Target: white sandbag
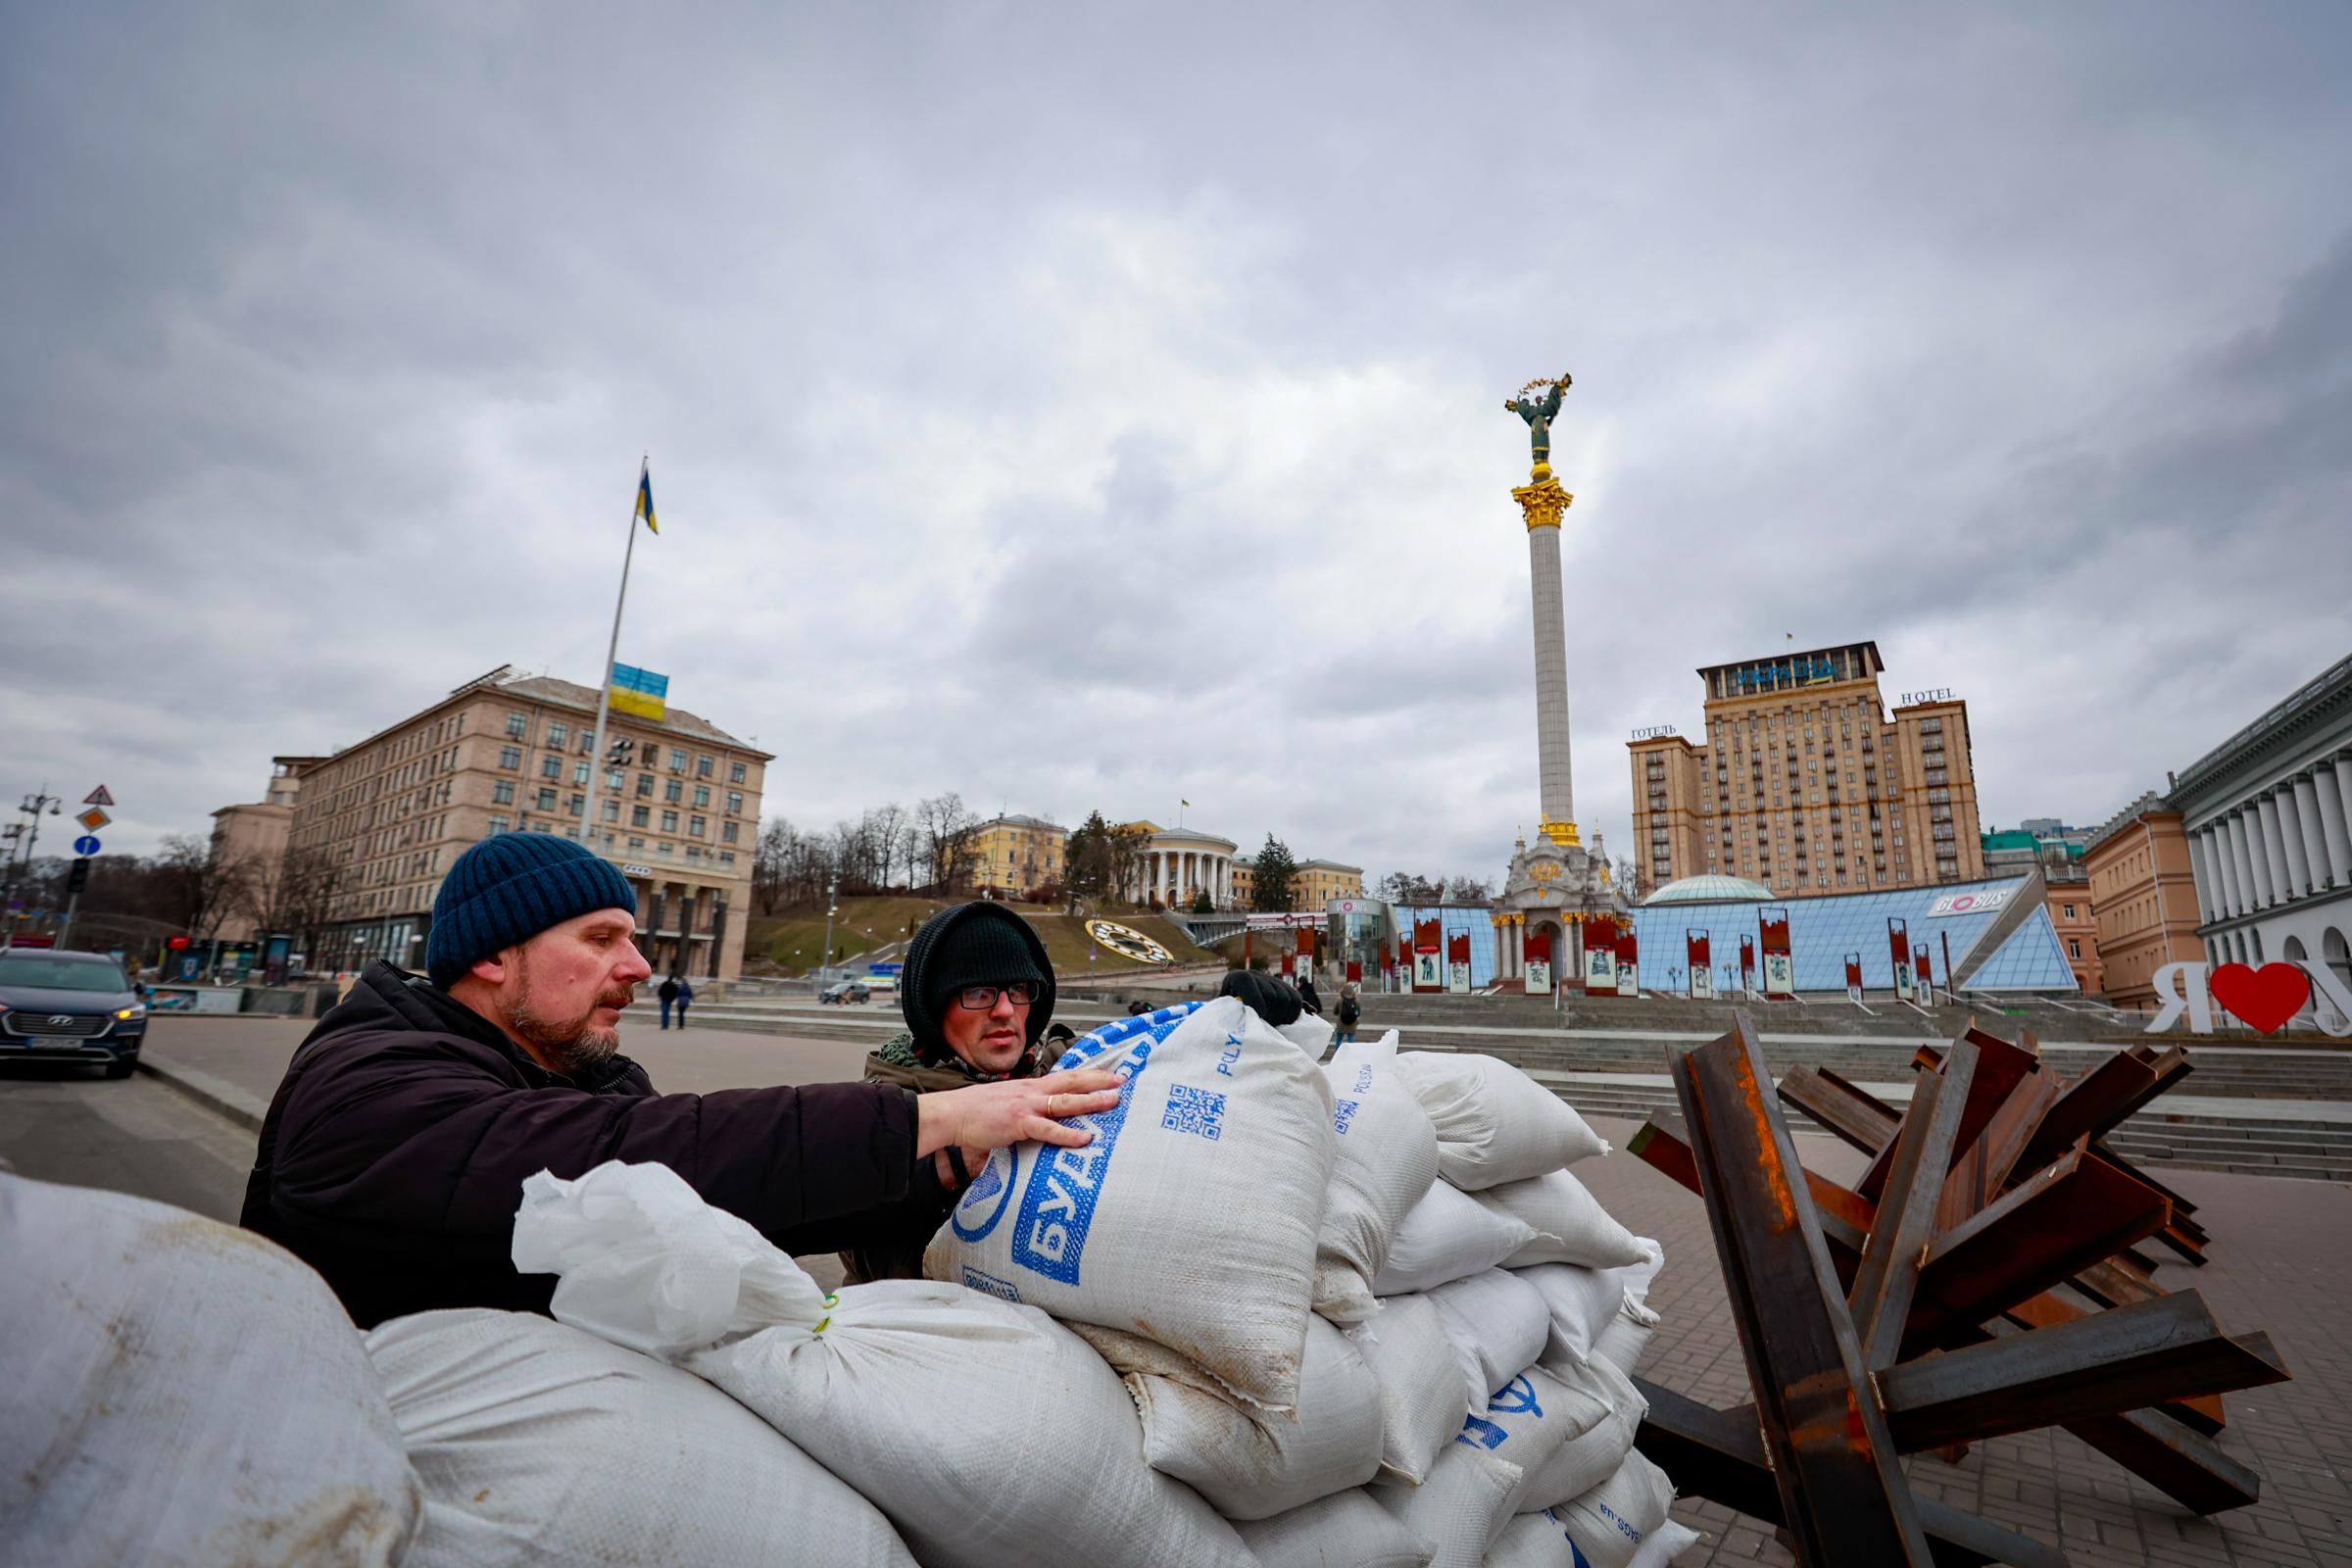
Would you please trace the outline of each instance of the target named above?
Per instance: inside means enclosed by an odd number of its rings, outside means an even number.
[[[1145,1541],[1167,1560],[1246,1568],[1249,1550],[1195,1492],[1145,1463],[1139,1418],[1117,1376],[1093,1349],[1038,1310],[939,1281],[883,1281],[828,1295],[745,1221],[710,1207],[666,1166],[611,1161],[570,1182],[543,1172],[526,1181],[512,1250],[518,1270],[560,1275],[553,1302],[556,1317],[670,1360],[717,1385],[868,1497],[927,1568],[989,1568],[1008,1561],[1084,1568],[1125,1559]]]
[[[1573,1544],[1556,1508],[1518,1515],[1507,1523],[1486,1559],[1486,1568],[1586,1568],[1586,1561]],[[1629,1568],[1663,1568],[1701,1539],[1697,1533],[1670,1519],[1646,1536],[1631,1560]]]
[[[1459,1364],[1436,1305],[1422,1295],[1391,1298],[1375,1321],[1349,1336],[1380,1384],[1383,1430],[1381,1481],[1412,1487],[1423,1483],[1438,1456],[1459,1432],[1467,1409]]]
[[[1372,1283],[1386,1265],[1395,1234],[1437,1181],[1438,1155],[1435,1127],[1391,1068],[1396,1035],[1391,1030],[1374,1046],[1323,1067],[1334,1094],[1335,1161],[1318,1243],[1314,1296],[1314,1310],[1337,1323],[1365,1322],[1377,1309]]]
[[[0,1379],[0,1562],[57,1568],[123,1564],[396,1564],[414,1538],[423,1500],[381,1388],[350,1319],[324,1281],[291,1254],[252,1233],[144,1199],[21,1178],[0,1168],[0,1324],[6,1324],[5,1379]]]
[[[1608,1320],[1595,1340],[1591,1359],[1604,1361],[1629,1374],[1635,1371],[1653,1335],[1661,1316],[1628,1292],[1616,1315]]]
[[[1264,1568],[1427,1568],[1435,1549],[1360,1489],[1340,1493],[1265,1520],[1236,1524],[1237,1532]]]
[[[1570,1171],[1556,1170],[1528,1180],[1506,1183],[1479,1192],[1478,1200],[1526,1221],[1537,1232],[1536,1239],[1504,1261],[1505,1268],[1518,1268],[1545,1262],[1569,1263],[1596,1269],[1641,1264],[1646,1256],[1639,1239],[1612,1217]]]
[[[1491,1269],[1434,1288],[1426,1294],[1436,1306],[1463,1368],[1470,1410],[1482,1409],[1489,1397],[1541,1356],[1549,1337],[1549,1312],[1544,1298],[1532,1285],[1501,1269]]]
[[[1276,1026],[1277,1032],[1318,1062],[1329,1048],[1336,1029],[1328,1019],[1311,1014],[1302,1014],[1299,1018],[1289,1024]]]
[[[1592,1568],[1631,1568],[1646,1540],[1668,1523],[1668,1511],[1674,1495],[1670,1480],[1651,1462],[1637,1450],[1629,1452],[1618,1470],[1601,1486],[1553,1511],[1581,1562]]]
[[[1309,1320],[1295,1411],[1275,1414],[1240,1402],[1204,1373],[1157,1343],[1115,1330],[1075,1323],[1065,1325],[1098,1351],[1120,1375],[1142,1419],[1145,1457],[1155,1469],[1189,1483],[1226,1519],[1260,1520],[1372,1480],[1380,1465],[1384,1431],[1380,1381],[1348,1339],[1329,1322]]]
[[[997,1151],[972,1180],[925,1253],[925,1273],[1066,1318],[1139,1334],[1167,1346],[1245,1399],[1280,1411],[1295,1399],[1323,1208],[1336,1151],[1331,1089],[1318,1067],[1235,998],[1226,997],[1154,1026],[1098,1031],[1074,1044],[1061,1061],[1110,1068],[1126,1080],[1113,1109],[1065,1123],[1094,1132],[1094,1142],[1078,1149],[1026,1144]]]
[[[1467,1192],[1537,1177],[1588,1157],[1606,1154],[1609,1148],[1571,1106],[1519,1069],[1493,1056],[1475,1054],[1399,1052],[1395,1064],[1438,1128],[1442,1177]]]
[[[1396,1229],[1386,1262],[1373,1279],[1378,1296],[1389,1297],[1422,1291],[1494,1267],[1534,1239],[1533,1227],[1514,1216],[1480,1203],[1474,1197],[1442,1180],[1433,1184]]]
[[[1379,1484],[1370,1490],[1374,1498],[1432,1547],[1431,1568],[1478,1568],[1494,1535],[1509,1518],[1509,1501],[1523,1478],[1518,1466],[1483,1448],[1456,1442],[1447,1445],[1423,1485],[1409,1488]]]
[[[1543,1264],[1514,1271],[1542,1294],[1551,1315],[1551,1332],[1543,1360],[1549,1368],[1582,1366],[1592,1359],[1596,1341],[1627,1299],[1625,1285],[1616,1271],[1585,1268],[1568,1264]]]
[[[698,1377],[572,1327],[532,1314],[467,1309],[424,1313],[383,1323],[365,1340],[424,1490],[424,1522],[402,1568],[558,1568],[578,1563],[771,1564],[796,1560],[820,1544],[826,1563],[911,1568],[914,1560],[875,1506],[728,1395]]]
[[[1515,1502],[1519,1512],[1571,1500],[1601,1485],[1617,1471],[1634,1445],[1648,1404],[1626,1374],[1596,1356],[1590,1365],[1554,1374],[1539,1368],[1550,1380],[1548,1415],[1564,1428],[1564,1436],[1528,1479]]]

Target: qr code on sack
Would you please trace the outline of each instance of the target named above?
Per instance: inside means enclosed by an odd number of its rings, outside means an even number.
[[[1177,1084],[1172,1084],[1162,1121],[1163,1128],[1193,1134],[1211,1141],[1218,1140],[1226,1102],[1225,1095]]]
[[[1334,1118],[1335,1130],[1338,1134],[1344,1136],[1348,1133],[1352,1117],[1361,1102],[1351,1100],[1338,1100],[1335,1104],[1335,1114]]]

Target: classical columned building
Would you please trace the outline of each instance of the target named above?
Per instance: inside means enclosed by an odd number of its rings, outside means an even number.
[[[2213,962],[2321,961],[2352,980],[2352,656],[2339,661],[2179,774],[2166,798],[2186,832],[2203,942]]]
[[[1122,896],[1135,903],[1156,901],[1165,907],[1187,908],[1204,893],[1216,908],[1234,907],[1233,872],[1238,844],[1209,832],[1186,828],[1166,829],[1146,820],[1126,825],[1148,831],[1150,838],[1135,862]]]

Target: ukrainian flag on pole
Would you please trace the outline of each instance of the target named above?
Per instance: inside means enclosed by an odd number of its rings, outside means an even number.
[[[641,477],[634,516],[644,521],[650,533],[659,534],[654,501],[650,486],[650,462],[641,467]]]

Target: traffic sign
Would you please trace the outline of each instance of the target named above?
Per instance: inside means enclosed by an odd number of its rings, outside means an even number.
[[[112,820],[111,816],[103,809],[94,807],[77,815],[75,819],[89,832],[94,833],[110,824]]]
[[[93,836],[84,835],[76,839],[73,846],[74,854],[81,857],[96,857],[101,851],[101,841]]]
[[[94,789],[82,804],[95,807],[107,807],[117,804],[105,785],[101,784]]]

